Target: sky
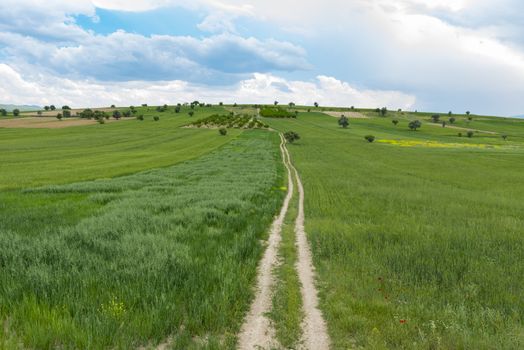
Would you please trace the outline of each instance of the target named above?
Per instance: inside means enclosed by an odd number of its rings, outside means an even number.
[[[519,0],[218,0],[0,0],[0,104],[69,105],[74,107],[176,103],[197,100],[209,103],[269,103],[273,102],[365,107],[444,112],[448,111],[507,116],[524,115],[524,2]]]

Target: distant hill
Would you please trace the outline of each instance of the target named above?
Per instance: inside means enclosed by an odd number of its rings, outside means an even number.
[[[18,109],[21,111],[31,111],[40,110],[41,108],[40,106],[32,105],[16,105],[4,104],[0,104],[0,109],[5,109],[9,112],[10,112],[14,109]]]

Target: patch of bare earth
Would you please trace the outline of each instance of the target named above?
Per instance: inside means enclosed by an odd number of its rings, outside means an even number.
[[[370,118],[358,112],[343,112],[327,111],[323,112],[323,113],[333,117],[339,118],[343,115],[351,119],[368,119]]]
[[[305,217],[304,210],[304,189],[298,172],[292,164],[288,151],[285,149],[290,166],[293,170],[297,184],[299,197],[298,212],[295,223],[296,244],[298,252],[298,258],[296,267],[301,285],[301,291],[303,306],[303,310],[305,316],[301,326],[302,330],[302,348],[310,350],[326,350],[330,348],[330,341],[325,320],[319,308],[318,293],[315,284],[315,271],[312,259],[312,255],[304,226]]]
[[[71,127],[76,126],[80,126],[93,125],[99,123],[95,120],[92,120],[76,118],[70,118],[59,120],[55,117],[22,117],[24,118],[19,118],[3,120],[0,120],[0,128],[43,128],[54,129]],[[118,120],[111,119],[106,121],[106,123],[115,122]]]
[[[267,248],[259,265],[255,298],[241,328],[238,341],[238,349],[242,350],[265,349],[279,348],[274,329],[267,315],[271,310],[274,287],[276,281],[273,271],[278,265],[278,250],[282,238],[281,236],[282,226],[294,191],[292,177],[283,136],[281,134],[281,141],[280,148],[284,164],[287,170],[288,178],[288,188],[284,203],[278,216],[272,224]]]

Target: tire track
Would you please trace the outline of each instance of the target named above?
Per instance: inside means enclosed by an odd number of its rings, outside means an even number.
[[[238,340],[238,349],[243,350],[264,349],[279,348],[279,344],[276,340],[274,329],[267,315],[271,311],[272,305],[272,298],[275,282],[274,269],[278,264],[278,249],[282,238],[281,237],[282,226],[289,207],[294,191],[294,187],[289,157],[285,144],[284,136],[280,134],[281,141],[280,148],[283,162],[286,168],[288,176],[288,190],[283,205],[279,214],[272,224],[268,241],[268,245],[258,268],[256,295],[249,312],[241,328]]]
[[[326,323],[319,308],[318,294],[315,284],[315,273],[313,264],[311,251],[304,227],[304,221],[305,217],[304,210],[304,189],[298,172],[292,163],[288,150],[284,144],[284,149],[290,166],[293,171],[296,181],[299,195],[298,214],[295,223],[296,242],[298,253],[298,258],[296,267],[301,285],[301,292],[303,305],[303,309],[305,317],[301,326],[302,330],[302,345],[304,349],[313,350],[324,350],[330,348],[330,340],[328,335]]]

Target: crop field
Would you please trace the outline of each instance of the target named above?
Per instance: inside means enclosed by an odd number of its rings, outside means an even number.
[[[496,133],[476,133],[472,138],[458,137],[456,129],[431,126],[427,115],[420,130],[411,132],[406,125],[415,115],[404,115],[396,127],[392,123],[393,116],[351,120],[347,130],[338,126],[335,118],[319,113],[301,113],[297,120],[267,120],[271,127],[283,131],[292,130],[300,134],[302,140],[288,147],[305,185],[306,228],[312,247],[320,292],[320,306],[326,318],[333,348],[400,349],[515,349],[524,347],[524,302],[521,296],[524,291],[524,228],[524,120],[485,118],[468,122],[460,118],[457,125]],[[363,137],[369,134],[376,136],[376,143],[368,143]],[[289,329],[288,320],[285,315],[276,320]],[[294,300],[291,290],[282,308]],[[501,137],[502,132],[509,135],[506,142]]]
[[[257,105],[195,106],[138,107],[133,115],[102,124],[94,120],[71,118],[49,124],[71,123],[63,128],[35,126],[41,117],[0,118],[0,349],[254,349],[244,344],[255,344],[268,349],[518,349],[524,347],[524,215],[524,120],[467,115],[440,115],[440,123],[432,121],[434,113],[390,111],[384,116],[370,109],[300,106],[278,108],[286,113],[258,115],[266,107]],[[409,123],[416,119],[423,123],[417,131],[409,130]],[[341,114],[350,117],[347,129],[338,124]],[[23,123],[23,127],[3,127],[1,121]],[[290,130],[301,138],[282,142]],[[225,135],[216,129],[227,128]]]

